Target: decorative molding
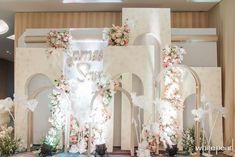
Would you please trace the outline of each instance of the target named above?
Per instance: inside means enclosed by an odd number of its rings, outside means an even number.
[[[174,35],[170,37],[172,38],[171,41],[174,42],[217,42],[218,40],[218,36],[216,35]],[[29,43],[27,44],[34,43],[46,43],[47,41],[47,37],[45,36],[25,36],[25,43]]]
[[[174,42],[217,42],[218,40],[218,36],[216,35],[173,35],[171,41]]]

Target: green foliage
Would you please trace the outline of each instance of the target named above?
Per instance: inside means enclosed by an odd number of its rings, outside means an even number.
[[[195,131],[194,127],[190,128],[189,128],[185,130],[184,129],[182,140],[183,151],[185,151],[190,154],[191,154],[195,153],[196,147],[195,135]],[[201,131],[200,136],[200,146],[202,146],[202,141],[203,135]],[[208,144],[207,143],[205,140],[204,145]]]
[[[61,137],[61,135],[60,131],[57,130],[53,128],[49,128],[51,129],[49,130],[47,136],[45,136],[42,140],[42,145],[44,144],[52,147],[52,151],[55,151],[53,152],[57,151],[60,141]]]
[[[5,128],[7,127],[1,127],[0,138],[0,156],[3,157],[9,157],[11,155],[15,154],[18,149],[19,149],[21,141],[20,139],[15,139],[14,137],[13,128],[11,127]]]
[[[185,130],[184,130],[183,134],[182,141],[183,150],[186,151],[186,152],[191,154],[195,152],[195,147],[196,143],[195,142],[195,138],[194,133],[195,135],[194,126],[193,128],[189,128]]]

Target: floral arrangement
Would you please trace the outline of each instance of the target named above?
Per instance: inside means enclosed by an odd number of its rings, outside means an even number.
[[[112,25],[112,27],[108,33],[108,44],[111,46],[127,46],[129,42],[129,36],[130,30],[127,24],[124,24],[124,26],[118,26]]]
[[[161,100],[157,99],[154,103],[158,108],[160,120],[159,118],[159,127],[160,141],[163,142],[164,147],[167,147],[167,145],[171,146],[177,143],[178,133],[178,127],[179,129],[177,122],[177,112],[170,102],[166,100]]]
[[[48,133],[43,141],[43,145],[44,144],[51,146],[54,150],[58,149],[62,133],[62,131],[64,127],[66,119],[66,113],[68,106],[68,101],[66,98],[66,94],[68,94],[70,90],[69,84],[64,77],[65,76],[61,76],[61,78],[55,81],[56,86],[55,87],[53,90],[52,94],[49,96],[50,100],[49,109],[50,107],[51,117],[49,118],[49,122],[50,122],[52,126],[48,132]]]
[[[186,52],[182,47],[174,46],[169,46],[165,47],[162,51],[163,55],[163,67],[168,67],[174,64],[180,64],[182,63],[184,54],[186,54]]]
[[[183,109],[183,99],[180,92],[180,84],[183,77],[183,70],[180,68],[175,67],[175,68],[168,69],[165,73],[164,78],[164,84],[165,88],[164,95],[164,99],[168,100],[176,109]]]
[[[117,80],[112,80],[107,76],[106,76],[103,74],[101,74],[100,77],[98,77],[96,81],[97,91],[99,91],[100,95],[102,99],[103,104],[106,106],[108,106],[110,103],[112,99],[112,95],[114,90],[115,90],[115,86],[120,86],[120,82]],[[104,89],[109,87],[109,89],[105,90]]]
[[[54,80],[55,84],[56,87],[61,90],[65,92],[65,93],[69,93],[71,91],[71,87],[68,82],[64,76],[63,74],[60,79],[56,80]]]
[[[164,75],[164,79],[163,81],[164,85],[163,96],[161,101],[157,101],[154,103],[159,103],[160,118],[159,122],[161,135],[160,133],[160,139],[166,147],[169,145],[177,144],[177,139],[179,134],[180,134],[178,126],[177,115],[177,111],[183,109],[183,101],[180,88],[180,84],[182,80],[183,74],[183,70],[179,68],[175,67],[174,67],[167,70]],[[185,51],[183,48],[176,46],[168,46],[162,50],[163,57],[163,61],[162,66],[165,68],[169,67],[175,64],[181,64],[183,60],[183,55],[187,53]]]
[[[8,157],[16,153],[16,151],[20,148],[21,142],[21,140],[19,139],[15,139],[14,136],[13,128],[11,127],[1,126],[0,131],[0,156],[3,157]]]
[[[60,149],[59,146],[60,141],[61,137],[61,130],[55,129],[57,128],[51,127],[53,128],[50,128],[46,136],[44,136],[46,137],[42,139],[42,144],[48,145],[48,146],[52,147],[52,149],[54,152],[58,149]]]
[[[92,153],[95,149],[95,145],[102,144],[106,143],[105,142],[105,130],[107,127],[107,123],[109,119],[110,121],[111,115],[111,114],[108,108],[109,104],[110,104],[115,86],[117,86],[120,84],[117,82],[112,80],[108,77],[103,74],[102,74],[97,78],[96,83],[95,91],[99,93],[96,100],[95,100],[91,110],[90,118],[91,122],[89,126],[89,123],[85,123],[84,125],[80,126],[80,131],[78,132],[79,136],[73,138],[77,139],[76,138],[78,139],[78,149],[81,154],[87,151],[89,142],[89,137],[91,140],[91,151]],[[91,128],[91,136],[89,131]],[[90,129],[88,128],[91,127]]]
[[[69,49],[70,41],[72,37],[71,36],[69,32],[70,31],[64,30],[66,31],[50,31],[48,34],[47,38],[47,42],[49,47],[52,48],[56,49],[61,48],[66,50]]]
[[[79,125],[78,121],[74,118],[75,117],[71,115],[70,118],[70,143],[75,144],[78,142],[79,134],[78,136],[79,130]]]
[[[150,125],[145,125],[142,131],[142,141],[141,143],[142,147],[145,146],[143,147],[151,152],[156,152],[157,148],[157,146],[159,143],[159,128],[158,126],[159,125],[155,126],[157,124],[148,124]]]
[[[80,127],[79,136],[78,145],[79,149],[79,153],[82,154],[88,150],[89,139],[89,135],[90,137],[91,143],[91,151],[92,153],[95,149],[95,139],[96,141],[95,130],[97,130],[93,127],[91,128],[92,132],[91,133],[91,137],[89,131],[89,125],[87,122],[84,126]]]

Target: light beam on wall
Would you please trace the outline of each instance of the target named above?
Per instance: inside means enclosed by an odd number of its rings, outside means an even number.
[[[123,2],[123,0],[63,0],[63,3],[119,3]]]

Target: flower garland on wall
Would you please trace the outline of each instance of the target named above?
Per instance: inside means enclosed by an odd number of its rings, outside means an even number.
[[[49,122],[50,122],[52,126],[48,132],[48,133],[44,139],[43,140],[43,144],[49,145],[50,146],[55,150],[59,149],[59,144],[62,138],[62,131],[64,127],[66,119],[66,112],[68,109],[68,102],[66,98],[65,98],[67,93],[68,94],[70,91],[70,86],[66,79],[65,80],[64,76],[61,76],[61,78],[55,81],[56,86],[55,87],[53,90],[52,94],[49,96],[50,100],[49,109],[50,107],[51,117],[49,118]]]
[[[180,85],[182,78],[183,74],[183,70],[179,68],[172,68],[168,70],[167,70],[164,76],[164,88],[162,101],[159,106],[160,107],[164,108],[159,110],[161,115],[159,120],[160,126],[160,133],[164,133],[164,137],[163,134],[160,139],[167,148],[167,144],[168,145],[170,146],[174,144],[177,144],[177,140],[179,133],[179,129],[177,119],[177,111],[183,109],[183,101],[182,96],[180,92]],[[181,64],[183,60],[183,55],[187,53],[185,51],[183,48],[176,46],[168,46],[162,50],[163,57],[163,61],[162,66],[165,68],[169,67],[175,64]]]
[[[129,42],[129,35],[130,31],[129,27],[126,23],[122,26],[120,26],[112,25],[112,28],[109,30],[108,35],[108,44],[111,46],[127,46]]]

